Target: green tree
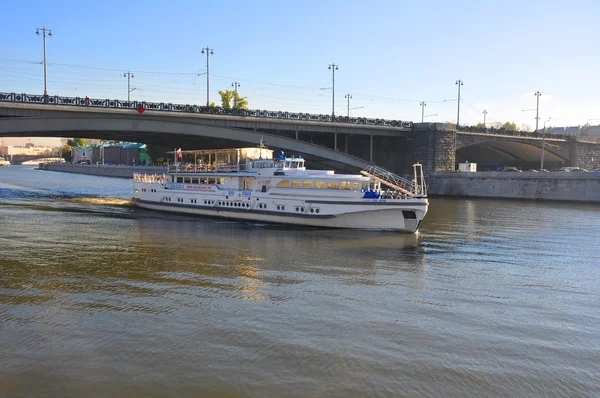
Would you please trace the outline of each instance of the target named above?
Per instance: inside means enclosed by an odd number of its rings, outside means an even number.
[[[84,138],[70,138],[72,139],[68,139],[66,144],[70,146],[71,147],[82,147],[86,146],[86,139]]]
[[[222,108],[227,109],[248,109],[248,101],[244,98],[239,95],[236,91],[230,90],[222,91],[222,89],[219,93],[221,97]]]
[[[481,123],[477,123],[475,127],[478,128],[486,128],[486,124],[485,126],[484,124],[480,122]]]
[[[517,131],[517,127],[515,123],[513,122],[506,122],[500,127],[507,130]]]
[[[70,162],[72,158],[71,146],[69,144],[65,144],[62,146],[61,153],[62,157],[65,161]]]

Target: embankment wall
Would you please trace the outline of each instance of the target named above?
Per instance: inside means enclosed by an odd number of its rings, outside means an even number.
[[[133,173],[166,173],[166,167],[142,166],[91,165],[71,164],[50,163],[46,164],[41,164],[40,169],[44,170],[91,175],[108,177],[127,178],[133,178]]]
[[[600,173],[579,173],[557,172],[540,173],[530,172],[506,172],[502,173],[496,172],[437,172],[431,174],[428,180],[428,193],[433,196],[473,197],[542,200],[584,202],[600,202]]]

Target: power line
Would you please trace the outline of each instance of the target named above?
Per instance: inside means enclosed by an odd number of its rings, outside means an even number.
[[[315,87],[267,82],[236,77],[212,74],[212,76],[224,79],[246,82],[271,86],[310,90],[320,90],[321,87]],[[112,72],[118,72],[122,73],[122,69],[98,67],[82,65],[59,63],[48,63],[49,66],[60,66],[72,68],[76,68]],[[131,69],[130,72],[140,74],[169,75],[179,75],[183,78],[187,76],[191,77],[196,75],[199,71],[189,72],[172,72],[158,71],[136,70]],[[353,92],[353,95],[375,99],[379,99],[388,101],[407,102],[419,103],[423,100],[413,99],[397,98],[361,93],[357,93]],[[22,60],[0,59],[0,61],[6,62],[10,62],[36,64],[40,64],[39,61]],[[446,100],[428,100],[429,103],[438,103],[447,102]],[[156,87],[162,87],[159,85],[152,85]],[[150,85],[152,84],[147,83],[144,85]],[[83,80],[90,80],[88,79],[80,79]]]

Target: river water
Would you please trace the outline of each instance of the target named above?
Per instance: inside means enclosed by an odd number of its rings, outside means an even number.
[[[418,234],[293,228],[167,215],[132,208],[129,203],[133,181],[34,170],[29,167],[0,167],[0,396],[118,397],[181,396],[357,396],[475,396],[600,396],[600,210],[597,205],[540,203],[512,201],[432,199],[430,210]]]

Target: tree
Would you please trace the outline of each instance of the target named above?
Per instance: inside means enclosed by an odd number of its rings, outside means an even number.
[[[67,144],[65,144],[62,146],[61,153],[62,157],[65,161],[70,162],[72,158],[71,146]]]
[[[237,91],[229,90],[224,91],[220,90],[219,93],[221,97],[222,107],[224,109],[248,109],[248,102],[245,98],[241,97]]]
[[[84,138],[72,138],[67,140],[67,145],[69,145],[71,147],[85,147],[86,145],[86,139]]]
[[[475,127],[478,128],[486,128],[486,124],[485,126],[484,124],[480,122],[481,123],[477,123]]]
[[[531,132],[532,131],[532,127],[529,124],[523,123],[521,125],[521,131]]]
[[[506,130],[517,131],[517,128],[515,123],[513,122],[506,122],[500,127]]]

